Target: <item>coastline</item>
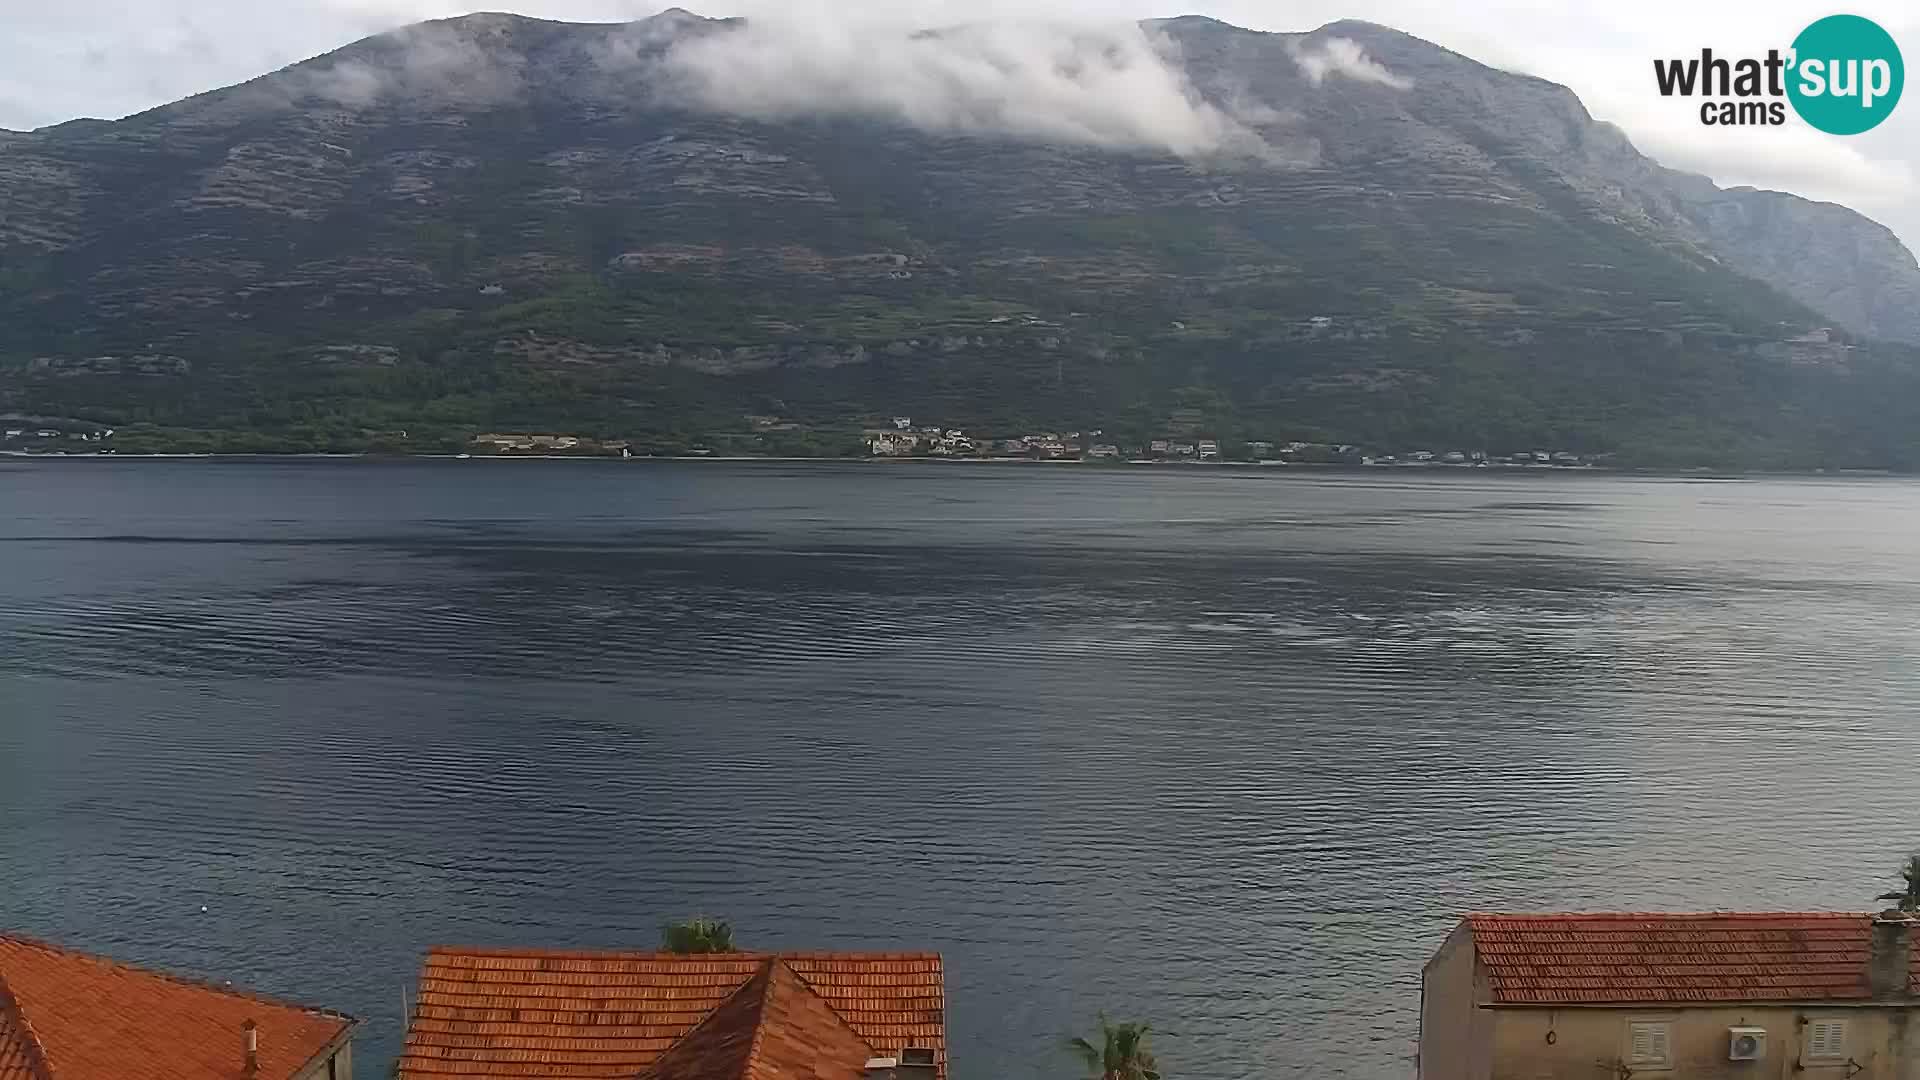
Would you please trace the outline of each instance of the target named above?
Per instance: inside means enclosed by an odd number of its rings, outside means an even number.
[[[1088,467],[1101,472],[1136,472],[1146,470],[1250,470],[1283,474],[1300,470],[1324,473],[1583,475],[1729,480],[1779,478],[1901,478],[1912,475],[1889,469],[1780,470],[1676,469],[1643,469],[1596,465],[1490,465],[1431,463],[1355,464],[1338,462],[1090,460],[1012,458],[826,457],[754,455],[653,455],[622,458],[595,455],[535,454],[493,455],[334,453],[172,453],[52,454],[0,451],[0,461],[205,461],[231,464],[312,461],[399,463],[416,461],[644,463],[819,464],[854,467],[890,467],[978,465]]]
[[[1408,470],[1429,471],[1610,472],[1632,471],[1594,465],[1560,466],[1479,465],[1442,463],[1365,464],[1345,462],[1223,461],[1124,459],[1057,459],[1006,457],[847,457],[751,455],[646,455],[623,458],[600,455],[556,454],[464,455],[301,452],[283,453],[118,453],[54,454],[0,451],[0,458],[36,460],[203,460],[230,461],[329,460],[396,462],[427,460],[438,461],[551,461],[643,463],[647,462],[828,463],[855,466],[951,466],[960,465],[1085,466],[1108,470],[1126,468],[1221,469],[1300,469],[1368,471]]]

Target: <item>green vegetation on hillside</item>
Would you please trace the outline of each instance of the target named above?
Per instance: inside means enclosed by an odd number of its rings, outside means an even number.
[[[229,90],[110,124],[71,125],[11,141],[0,177],[0,413],[75,416],[116,430],[115,450],[460,452],[479,433],[560,432],[637,452],[861,453],[860,428],[897,414],[989,434],[1098,429],[1137,444],[1182,424],[1225,442],[1290,438],[1400,449],[1552,447],[1656,467],[1920,467],[1920,356],[1913,347],[1862,341],[1785,295],[1714,251],[1681,183],[1573,114],[1552,87],[1495,72],[1389,30],[1360,28],[1376,57],[1421,73],[1419,94],[1347,85],[1335,96],[1299,78],[1282,38],[1201,22],[1184,27],[1195,57],[1237,56],[1231,71],[1193,70],[1199,85],[1244,76],[1298,114],[1289,132],[1312,142],[1311,162],[1183,162],[1150,154],[989,137],[944,137],[849,118],[754,123],[596,95],[568,26],[538,23],[485,38],[531,80],[520,98],[482,104],[390,101],[346,111],[309,102],[253,108]]]

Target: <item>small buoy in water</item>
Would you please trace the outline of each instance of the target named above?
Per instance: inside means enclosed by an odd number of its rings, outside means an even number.
[[[201,905],[199,909],[201,913],[207,913],[208,909],[207,905]]]

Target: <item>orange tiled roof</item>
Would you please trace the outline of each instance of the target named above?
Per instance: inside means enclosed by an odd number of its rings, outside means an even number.
[[[909,1045],[934,1048],[941,1080],[945,1077],[944,981],[938,954],[720,954],[716,955],[435,948],[426,959],[399,1069],[401,1080],[538,1077],[548,1080],[636,1080],[686,1080],[698,1064],[702,1080],[724,1077],[748,1080],[782,1067],[781,1075],[838,1080],[841,1060],[857,1054],[850,1080],[868,1056],[891,1054]]]
[[[1866,978],[1872,915],[1847,913],[1606,913],[1517,915],[1475,914],[1465,917],[1477,955],[1489,976],[1494,1004],[1593,1004],[1845,1001],[1871,998]],[[1918,946],[1909,962],[1909,992],[1920,996],[1920,950]]]
[[[642,1080],[715,1080],[722,1077],[744,1080],[860,1080],[875,1049],[853,1032],[831,1007],[783,962],[773,958],[738,991],[642,1073]]]
[[[0,935],[0,1080],[111,1080],[164,1074],[171,1080],[243,1080],[243,1024],[250,1019],[258,1025],[259,1080],[287,1080],[344,1040],[356,1022],[349,1017],[184,980],[17,937]]]
[[[48,1080],[35,1041],[5,988],[4,980],[0,980],[0,1080]]]

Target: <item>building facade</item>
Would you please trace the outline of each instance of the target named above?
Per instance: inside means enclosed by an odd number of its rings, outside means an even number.
[[[1423,972],[1419,1080],[1846,1080],[1920,1080],[1920,956],[1915,953],[1915,918],[1891,912],[1879,916],[1844,913],[1791,913],[1470,915],[1450,934]]]

